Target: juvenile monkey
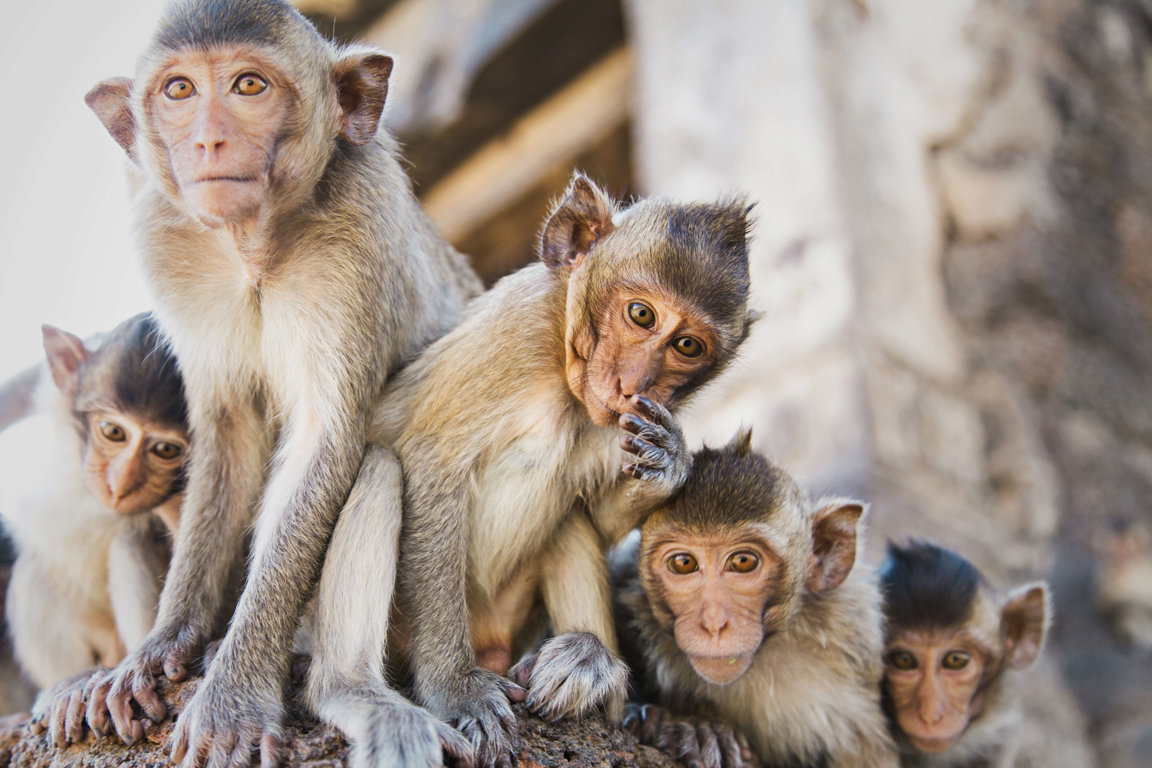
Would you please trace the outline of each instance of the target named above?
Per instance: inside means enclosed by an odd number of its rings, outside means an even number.
[[[869,572],[857,563],[863,505],[852,501],[826,499],[813,508],[785,471],[750,450],[750,432],[745,431],[721,450],[705,448],[694,455],[692,471],[680,492],[643,522],[637,551],[626,555],[616,575],[620,634],[639,698],[658,704],[631,710],[626,723],[643,741],[689,763],[710,767],[755,765],[757,757],[766,764],[842,767],[897,766],[897,757],[879,701],[882,640],[878,589]]]
[[[903,546],[890,543],[881,573],[886,629],[883,701],[901,752],[901,765],[947,768],[1009,768],[1014,764],[1021,711],[1017,687],[1018,671],[1031,667],[1043,649],[1050,615],[1046,585],[1042,582],[1023,585],[1004,597],[994,592],[973,565],[956,553],[927,542],[915,540]]]
[[[539,261],[505,278],[471,304],[465,320],[397,375],[376,415],[374,437],[395,449],[404,468],[404,481],[382,479],[372,496],[403,504],[397,615],[392,662],[410,661],[415,699],[471,738],[479,765],[509,762],[519,743],[508,698],[525,694],[501,676],[525,645],[531,610],[539,601],[556,636],[511,672],[527,690],[527,706],[549,717],[581,713],[603,702],[612,710],[622,704],[625,671],[617,658],[603,545],[632,528],[644,512],[676,490],[690,468],[690,455],[669,412],[728,364],[748,329],[747,218],[743,202],[683,205],[648,198],[623,211],[587,178],[578,173],[542,229]],[[392,590],[386,546],[396,538],[371,514],[358,513],[350,503],[340,518],[321,577],[317,642],[308,693],[319,716],[343,729],[354,745],[354,765],[436,765],[440,753],[412,752],[376,713],[390,704],[380,661],[389,630],[377,596]],[[621,447],[632,455],[621,470]]]
[[[6,614],[17,662],[41,690],[97,665],[113,666],[150,631],[170,550],[167,535],[177,527],[188,436],[181,376],[151,316],[143,314],[130,318],[93,345],[52,326],[43,326],[47,362],[30,416],[0,435],[0,514],[16,545],[17,555],[7,593]],[[63,710],[53,706],[56,695],[45,690],[36,702],[38,720],[54,711],[53,732],[63,740]],[[83,686],[70,685],[55,691],[66,700]],[[77,718],[72,735],[83,723]]]
[[[244,533],[254,530],[246,583],[230,625],[202,683],[180,717],[172,738],[172,758],[187,765],[245,766],[258,747],[264,764],[278,763],[283,705],[281,690],[303,606],[313,592],[333,525],[363,462],[368,416],[389,374],[456,323],[464,300],[480,290],[479,280],[420,210],[398,161],[395,142],[379,125],[393,60],[373,49],[332,45],[284,0],[178,0],[169,4],[133,78],[105,80],[88,93],[87,102],[143,174],[134,223],[157,316],[185,375],[193,440],[179,540],[153,632],[115,670],[107,695],[91,697],[89,723],[109,717],[126,744],[141,738],[144,721],[164,718],[167,709],[154,690],[156,675],[182,679],[211,634],[230,574],[242,565]],[[391,457],[373,450],[364,469],[368,473]],[[427,715],[426,731],[440,727]]]

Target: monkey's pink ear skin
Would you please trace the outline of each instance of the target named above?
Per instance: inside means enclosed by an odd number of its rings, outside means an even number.
[[[384,54],[373,54],[348,56],[334,64],[333,72],[338,92],[338,99],[342,112],[341,137],[353,145],[363,145],[373,140],[377,132],[388,91],[388,82],[393,66],[393,60]]]
[[[840,586],[851,572],[856,559],[857,526],[864,512],[864,506],[856,501],[838,501],[824,504],[816,511],[813,526],[813,549],[809,558],[810,566],[807,587],[814,592],[825,592]]]
[[[50,325],[42,325],[43,343],[49,367],[56,385],[61,392],[70,397],[75,394],[77,383],[77,372],[90,354],[80,338]]]
[[[1048,594],[1045,582],[1024,585],[1010,594],[1002,610],[1001,631],[1005,647],[1006,660],[1014,669],[1026,669],[1034,663],[1041,653],[1045,641],[1050,615]]]
[[[135,149],[136,126],[131,109],[131,79],[124,77],[118,77],[101,81],[86,94],[85,101],[88,106],[97,116],[114,139],[125,151],[131,159],[135,161]]]
[[[565,196],[555,208],[546,223],[541,236],[541,259],[550,269],[564,269],[577,267],[592,247],[612,230],[612,203],[605,193],[582,173],[576,171]]]

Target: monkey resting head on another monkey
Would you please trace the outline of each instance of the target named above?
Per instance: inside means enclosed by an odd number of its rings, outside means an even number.
[[[996,593],[972,564],[956,553],[924,541],[915,540],[902,546],[889,542],[887,558],[881,569],[886,631],[883,703],[899,745],[903,765],[937,768],[969,768],[1013,765],[1021,714],[1017,685],[1018,672],[1031,666],[1042,651],[1050,617],[1047,588],[1043,581],[1024,585],[1004,597]]]
[[[709,767],[754,765],[757,757],[769,765],[895,766],[898,760],[879,703],[882,640],[878,590],[871,573],[857,562],[863,505],[849,500],[824,500],[813,507],[785,471],[750,449],[751,433],[744,431],[722,450],[705,448],[694,454],[692,471],[680,492],[643,522],[637,552],[622,551],[615,571],[620,642],[633,673],[635,693],[658,706],[633,707],[625,723],[641,740],[690,763]]]

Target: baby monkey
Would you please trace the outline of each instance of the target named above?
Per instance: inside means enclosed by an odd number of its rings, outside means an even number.
[[[902,546],[889,543],[888,556],[881,570],[886,626],[883,702],[900,747],[902,765],[943,767],[1012,766],[1021,711],[1014,684],[1017,671],[1033,665],[1043,648],[1050,614],[1045,583],[1026,584],[1003,597],[994,592],[974,566],[958,554],[921,540]]]
[[[141,314],[129,319],[97,341],[88,343],[53,326],[43,326],[47,365],[37,369],[29,417],[16,422],[0,437],[0,516],[16,544],[17,556],[7,593],[6,612],[16,657],[23,671],[42,691],[35,708],[37,727],[51,713],[50,726],[58,743],[79,739],[84,732],[80,693],[93,665],[113,666],[150,631],[170,553],[168,535],[177,526],[188,437],[182,379],[151,315]],[[68,727],[63,720],[70,706],[73,712]]]
[[[896,766],[898,759],[879,704],[882,640],[878,590],[869,572],[856,564],[864,506],[851,500],[823,500],[814,509],[785,471],[750,449],[751,432],[744,431],[722,450],[705,448],[694,454],[693,468],[682,490],[643,522],[638,551],[616,568],[618,624],[622,649],[634,673],[634,693],[658,706],[633,707],[625,723],[641,740],[691,764],[709,767],[755,765],[757,758],[771,765]]]

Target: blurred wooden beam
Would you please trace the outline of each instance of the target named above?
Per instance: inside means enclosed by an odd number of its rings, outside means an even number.
[[[625,46],[608,55],[575,81],[514,124],[505,136],[488,144],[422,196],[424,207],[449,240],[455,240],[515,199],[551,168],[602,138],[627,118],[632,90],[632,59]]]

